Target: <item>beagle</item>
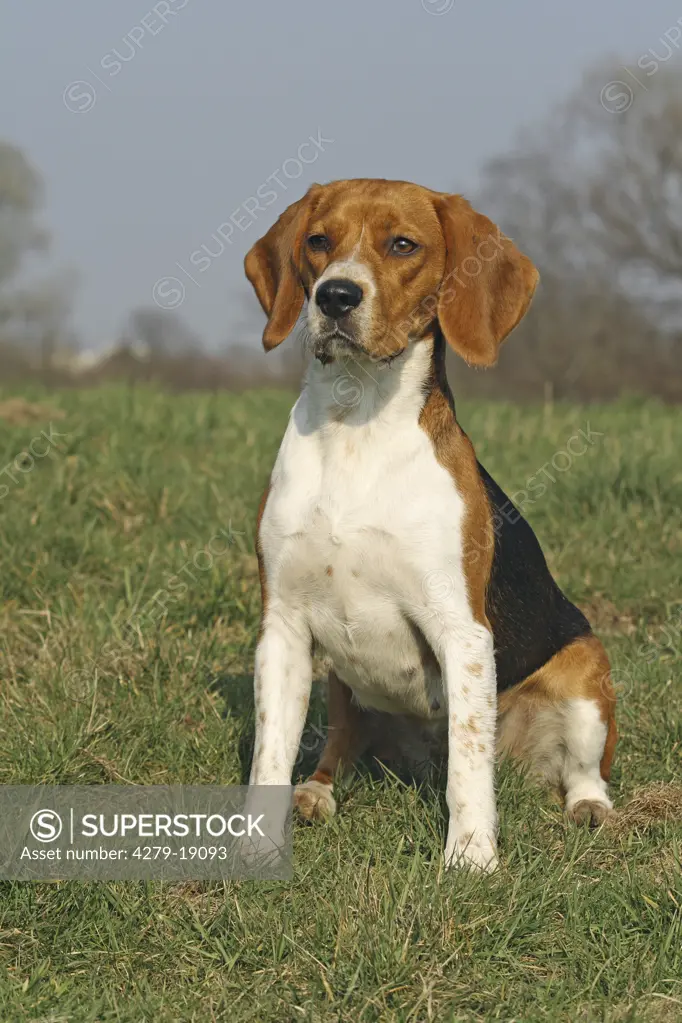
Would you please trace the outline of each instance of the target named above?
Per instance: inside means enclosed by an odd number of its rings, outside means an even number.
[[[577,821],[598,825],[612,807],[606,790],[616,740],[615,699],[606,653],[584,617],[553,581],[533,530],[476,458],[471,442],[458,423],[444,368],[446,342],[471,365],[494,365],[501,343],[526,313],[539,276],[533,265],[500,230],[459,196],[435,192],[407,182],[363,179],[312,186],[247,253],[244,269],[268,318],[262,340],[269,351],[291,334],[307,298],[307,341],[312,355],[303,390],[294,407],[258,517],[257,549],[262,593],[262,617],[255,664],[256,737],[250,784],[289,785],[308,708],[314,648],[330,658],[327,742],[314,775],[295,789],[294,803],[306,818],[323,818],[335,812],[334,777],[368,751],[381,756],[395,742],[429,756],[431,736],[442,736],[448,753],[446,864],[493,870],[497,862],[494,768],[496,749],[522,758],[539,777],[564,791],[566,812]]]

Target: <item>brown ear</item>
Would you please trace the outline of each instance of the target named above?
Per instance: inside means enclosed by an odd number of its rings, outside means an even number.
[[[456,195],[445,195],[437,205],[447,251],[444,277],[438,295],[437,315],[444,335],[454,350],[470,364],[490,367],[497,361],[500,345],[525,314],[540,276],[533,264],[487,217],[474,211],[466,200]]]
[[[291,333],[303,306],[304,292],[299,270],[301,245],[311,203],[311,193],[317,186],[312,186],[303,198],[289,206],[265,235],[249,251],[244,260],[245,273],[253,288],[268,319],[263,335],[263,344],[266,350],[270,350],[278,345]]]

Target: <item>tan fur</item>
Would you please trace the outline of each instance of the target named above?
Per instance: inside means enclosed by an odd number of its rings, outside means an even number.
[[[347,771],[364,752],[369,742],[371,714],[357,706],[352,700],[351,690],[330,670],[328,680],[328,731],[326,744],[316,769],[310,780],[331,784],[339,768]]]
[[[463,560],[471,608],[477,622],[489,625],[485,612],[485,595],[491,568],[494,548],[491,512],[484,486],[478,471],[475,453],[471,442],[459,425],[444,395],[434,384],[427,398],[420,417],[420,424],[431,439],[437,459],[452,476],[454,485],[460,493],[465,503],[466,509],[463,538]]]
[[[290,334],[302,309],[304,296],[298,267],[307,212],[311,206],[317,186],[313,186],[303,198],[289,206],[263,238],[252,247],[245,259],[245,273],[254,289],[268,320],[263,336],[264,347],[268,350],[278,345]]]
[[[500,745],[505,753],[531,760],[534,752],[528,738],[533,736],[533,725],[539,711],[573,698],[579,698],[594,701],[599,708],[601,719],[607,726],[607,737],[600,767],[601,777],[608,782],[617,736],[615,717],[615,697],[608,658],[601,642],[596,636],[590,635],[576,640],[558,652],[543,666],[512,689],[501,694],[498,704],[500,720]]]
[[[538,272],[531,262],[488,218],[472,209],[468,202],[460,196],[441,197],[437,206],[447,250],[445,277],[438,296],[438,318],[445,337],[454,349],[468,362],[475,365],[490,366],[496,362],[500,345],[522,318],[530,303],[539,278]]]
[[[408,182],[377,179],[353,179],[312,186],[303,198],[289,207],[262,239],[255,243],[245,258],[245,271],[268,318],[262,341],[268,350],[281,343],[292,330],[303,305],[304,298],[330,262],[352,257],[366,264],[381,285],[373,324],[364,344],[368,354],[378,359],[398,355],[412,339],[430,336],[437,317],[447,341],[466,361],[478,365],[493,365],[500,345],[526,312],[539,277],[536,268],[490,220],[472,209],[462,196],[433,191]],[[421,247],[411,258],[386,258],[387,247],[395,234],[416,236]],[[305,240],[316,233],[331,237],[334,247],[328,252],[311,251]]]

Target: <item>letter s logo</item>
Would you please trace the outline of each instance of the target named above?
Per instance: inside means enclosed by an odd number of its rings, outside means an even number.
[[[42,843],[47,843],[55,841],[62,832],[62,821],[60,816],[54,810],[48,809],[43,809],[36,812],[31,819],[29,827],[32,835],[38,841]]]

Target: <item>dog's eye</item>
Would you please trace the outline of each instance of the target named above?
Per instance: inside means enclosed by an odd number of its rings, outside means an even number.
[[[307,242],[310,249],[315,252],[327,252],[331,247],[331,243],[328,237],[322,234],[308,236]]]
[[[419,248],[419,244],[405,237],[400,236],[394,239],[391,246],[391,251],[397,254],[404,255],[411,254]]]

